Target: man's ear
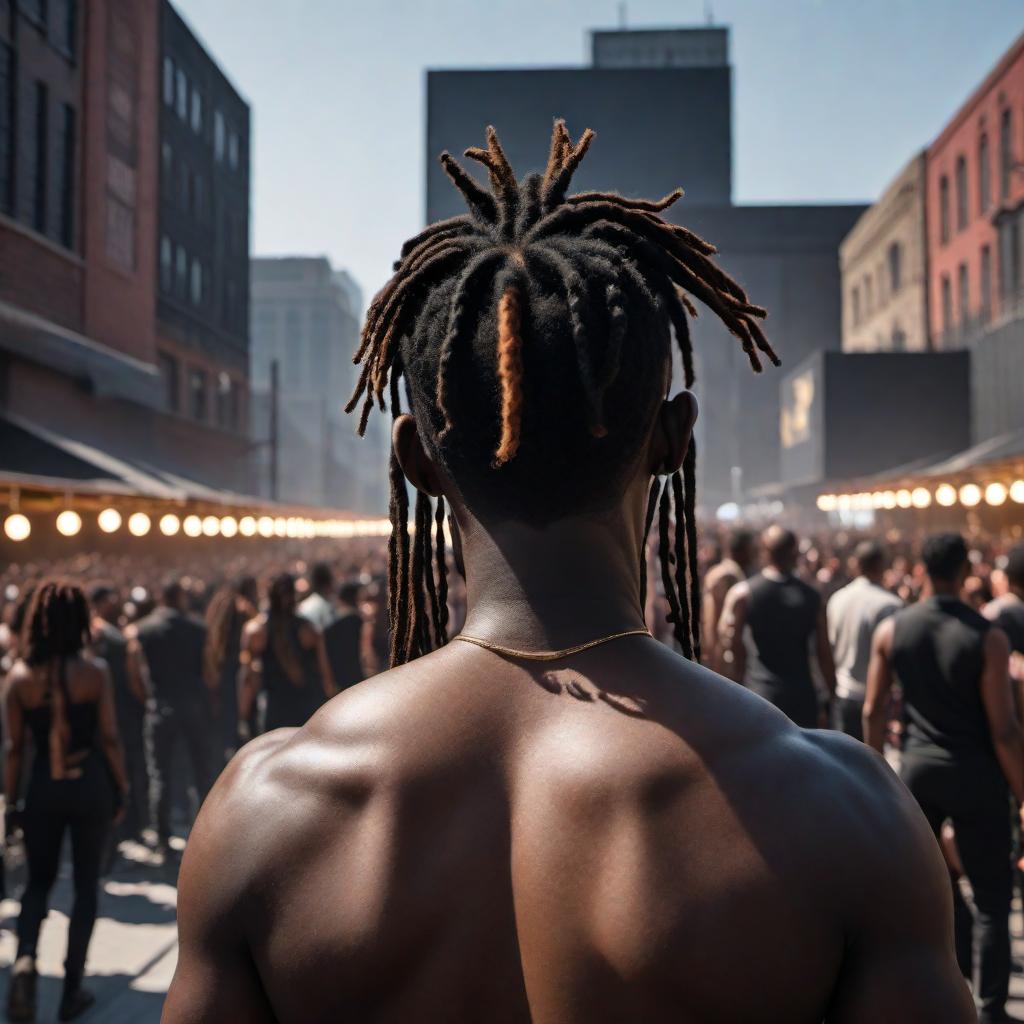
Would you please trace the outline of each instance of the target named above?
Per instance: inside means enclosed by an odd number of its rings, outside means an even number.
[[[399,464],[405,476],[416,489],[434,498],[441,493],[440,478],[437,468],[424,449],[415,420],[411,415],[403,414],[395,420],[392,433],[392,445]]]
[[[690,444],[693,428],[698,412],[696,397],[690,391],[682,391],[673,398],[663,402],[659,410],[650,442],[648,468],[651,475],[670,474],[679,470]]]

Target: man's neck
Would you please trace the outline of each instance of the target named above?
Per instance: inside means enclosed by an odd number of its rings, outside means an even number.
[[[639,589],[639,549],[635,538],[639,536],[624,521],[576,518],[537,528],[510,522],[488,529],[474,522],[462,537],[467,586],[466,634],[529,650],[558,649],[625,630],[645,627]]]

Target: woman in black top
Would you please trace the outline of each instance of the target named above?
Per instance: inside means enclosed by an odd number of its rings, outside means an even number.
[[[240,692],[239,719],[243,724],[250,719],[256,694],[262,689],[266,696],[264,731],[290,727],[301,727],[324,702],[336,693],[322,635],[313,624],[296,613],[295,581],[291,575],[281,574],[272,581],[269,591],[268,610],[246,625],[242,638],[241,661],[247,669]]]
[[[38,588],[24,622],[19,655],[8,676],[3,699],[8,742],[5,776],[8,832],[20,826],[25,836],[28,877],[18,924],[18,952],[8,992],[8,1018],[15,1022],[35,1019],[36,946],[51,890],[57,875],[64,832],[70,829],[75,895],[70,921],[64,988],[58,1019],[71,1020],[87,1010],[95,999],[81,988],[87,951],[96,916],[100,868],[108,831],[123,805],[127,786],[122,751],[117,729],[113,690],[106,664],[84,653],[90,639],[90,614],[83,590],[71,583],[52,579]],[[24,808],[17,808],[25,739],[31,733],[35,749]]]

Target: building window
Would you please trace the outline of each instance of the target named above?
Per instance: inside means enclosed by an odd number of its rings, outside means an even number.
[[[852,318],[854,327],[859,327],[861,320],[860,291],[858,287],[853,287],[851,294]]]
[[[61,179],[60,200],[60,217],[59,230],[61,243],[69,249],[74,247],[74,229],[76,165],[76,110],[68,104],[62,104],[61,110],[62,120],[61,126],[59,163]]]
[[[940,178],[939,191],[940,215],[940,242],[944,244],[948,243],[950,236],[949,184],[948,177],[944,175]]]
[[[215,400],[216,410],[216,421],[218,426],[224,429],[237,429],[237,408],[236,389],[231,378],[227,373],[222,372],[218,374]]]
[[[225,153],[225,123],[223,115],[218,109],[214,114],[214,154],[215,158],[218,162],[223,161]]]
[[[944,274],[941,279],[942,323],[943,335],[948,337],[951,332],[953,323],[952,300],[952,293],[951,284],[949,276]]]
[[[902,282],[901,247],[898,242],[892,242],[888,248],[887,255],[890,294],[894,295],[900,290]]]
[[[191,170],[186,161],[182,160],[179,165],[178,200],[181,209],[187,211],[191,209]]]
[[[77,9],[76,0],[56,0],[52,29],[53,44],[57,49],[74,62],[76,55]]]
[[[1013,162],[1012,115],[1010,108],[1004,108],[1001,117],[1000,140],[1000,199],[1005,200],[1009,197],[1010,189],[1010,178]]]
[[[203,297],[203,272],[201,262],[197,259],[193,259],[191,269],[190,288],[191,300],[194,305],[201,305]]]
[[[872,316],[874,309],[874,299],[873,282],[871,277],[867,276],[864,280],[865,302],[865,314],[868,319]]]
[[[897,322],[893,327],[891,338],[891,349],[898,352],[905,351],[906,347],[906,335]]]
[[[202,97],[198,89],[194,88],[191,95],[191,128],[198,134],[202,132],[203,116],[203,108]]]
[[[186,74],[184,70],[179,68],[176,74],[176,108],[178,116],[183,120],[187,120],[188,114],[188,82]]]
[[[204,180],[201,174],[197,173],[193,176],[192,187],[192,212],[196,219],[202,221],[204,217],[205,199],[205,189]]]
[[[982,216],[988,211],[991,200],[991,190],[989,149],[987,135],[983,134],[979,140],[978,157],[978,186],[979,212]]]
[[[173,108],[175,101],[175,84],[176,78],[174,60],[169,56],[165,56],[163,63],[163,97],[165,105]]]
[[[183,298],[187,296],[188,282],[188,257],[184,246],[180,244],[177,246],[176,261],[175,290],[179,297]]]
[[[171,293],[173,286],[173,268],[174,256],[173,245],[169,237],[164,235],[161,240],[160,247],[160,281],[162,290],[166,293]]]
[[[961,154],[956,160],[956,194],[957,230],[962,231],[967,227],[968,219],[968,190],[966,158]]]
[[[19,0],[18,6],[24,15],[30,20],[40,27],[45,27],[47,19],[47,7],[46,0]]]
[[[966,329],[969,321],[969,286],[968,267],[966,263],[960,263],[958,270],[958,299],[961,327]]]
[[[159,352],[158,357],[158,364],[164,385],[165,405],[168,411],[176,413],[180,411],[180,374],[178,360],[173,356],[165,352]]]
[[[1003,302],[1009,304],[1015,302],[1017,294],[1021,286],[1021,243],[1020,222],[1017,217],[1011,217],[1000,224],[999,234],[1000,250],[1000,289]]]
[[[189,373],[189,410],[193,419],[205,422],[208,416],[207,403],[208,375],[205,370],[193,367]]]
[[[230,132],[228,142],[228,157],[229,165],[233,171],[238,168],[239,160],[239,138],[236,132]]]
[[[989,245],[984,245],[981,250],[980,261],[980,317],[983,322],[991,321],[992,309],[992,281],[991,250]]]
[[[11,213],[13,206],[13,162],[14,140],[14,62],[12,48],[5,42],[0,39],[0,211]]]
[[[165,197],[170,197],[173,190],[173,149],[169,142],[163,142],[161,148],[161,164],[162,192]]]
[[[34,131],[32,180],[33,184],[32,225],[38,231],[45,234],[47,222],[48,145],[48,104],[49,94],[47,84],[37,81],[35,88]]]

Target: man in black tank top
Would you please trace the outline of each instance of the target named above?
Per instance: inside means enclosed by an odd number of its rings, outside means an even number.
[[[900,775],[918,801],[937,838],[944,821],[952,819],[958,851],[974,895],[973,945],[979,952],[977,964],[972,963],[972,920],[954,883],[954,912],[958,959],[964,975],[973,979],[983,1024],[1008,1021],[1005,1011],[1010,972],[1009,916],[1012,892],[1010,792],[1018,808],[1024,803],[1024,739],[1014,715],[1008,672],[1009,646],[1005,634],[958,598],[969,567],[967,547],[958,533],[933,536],[924,545],[923,558],[930,582],[930,596],[882,623],[875,633],[864,713],[865,738],[877,751],[883,748],[889,691],[893,679],[902,686],[906,736]]]
[[[798,726],[815,729],[821,721],[818,695],[811,669],[812,651],[830,695],[835,691],[835,670],[824,617],[824,606],[818,591],[794,576],[799,550],[796,535],[780,526],[771,526],[761,539],[769,564],[762,572],[732,588],[727,598],[722,617],[722,647],[725,652],[726,674],[774,704]]]

